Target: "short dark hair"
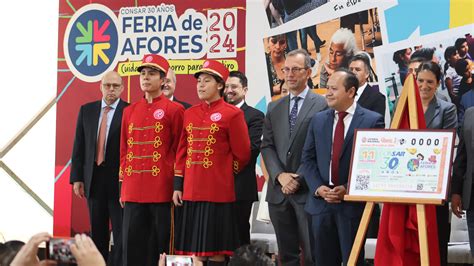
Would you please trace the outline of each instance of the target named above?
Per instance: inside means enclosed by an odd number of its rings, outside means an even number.
[[[348,90],[353,87],[355,88],[355,94],[357,94],[357,91],[359,87],[359,82],[356,75],[346,68],[339,68],[334,71],[336,72],[342,72],[346,74],[344,78],[344,82],[343,83],[344,86],[346,91],[350,91]]]
[[[243,73],[239,71],[232,71],[230,72],[229,73],[229,77],[234,77],[238,78],[240,82],[243,87],[247,87],[248,83],[248,80],[244,73]]]
[[[455,67],[456,72],[458,75],[463,77],[467,67],[469,65],[468,61],[464,59],[461,59],[456,62]]]
[[[456,54],[457,50],[456,47],[452,46],[448,46],[450,47],[447,47],[444,53],[444,59],[447,61],[449,61],[450,57]]]
[[[234,254],[230,260],[228,266],[270,266],[274,264],[269,257],[265,254],[263,248],[253,244],[245,245],[235,250]]]
[[[405,63],[402,58],[406,52],[407,49],[412,49],[410,48],[406,48],[399,50],[395,52],[394,53],[392,59],[397,65],[404,65]]]
[[[273,38],[274,39],[278,40],[283,39],[287,40],[285,39],[287,39],[286,34],[277,34],[279,35],[270,36],[267,38],[268,40]]]
[[[159,70],[160,76],[161,79],[165,79],[167,75],[168,74],[162,71],[160,71]]]
[[[418,67],[417,72],[418,73],[424,70],[432,72],[435,76],[438,82],[441,78],[441,70],[440,66],[436,63],[429,61],[425,61],[427,62],[424,62]]]
[[[368,73],[370,73],[370,60],[366,54],[364,53],[360,53],[351,57],[348,63],[348,65],[355,61],[362,61],[364,64],[365,68]]]
[[[431,61],[431,59],[429,60],[425,60],[424,58],[420,57],[411,57],[408,65],[409,65],[413,63],[422,63],[427,61]]]
[[[220,96],[222,97],[224,94],[225,85],[225,81],[220,77],[215,75],[210,75],[213,76],[217,83],[220,83],[218,84],[222,85],[222,89],[219,92]]]
[[[456,39],[455,43],[454,47],[455,46],[458,51],[461,47],[463,43],[467,42],[467,39],[463,37]]]
[[[431,61],[433,57],[435,50],[434,48],[423,48],[416,50],[411,56],[411,58],[415,58],[419,57],[422,58],[426,61]]]

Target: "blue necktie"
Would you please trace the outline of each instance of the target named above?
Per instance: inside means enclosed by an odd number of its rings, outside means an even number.
[[[295,101],[294,102],[293,106],[290,112],[289,118],[290,128],[290,136],[292,134],[296,124],[298,112],[298,104],[299,100],[304,99],[298,96],[296,96],[291,99],[291,100]]]

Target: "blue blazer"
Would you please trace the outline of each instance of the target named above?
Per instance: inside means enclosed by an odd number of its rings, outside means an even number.
[[[331,159],[333,126],[335,113],[334,109],[329,109],[318,113],[314,115],[310,123],[302,155],[303,167],[303,175],[308,186],[309,191],[305,209],[310,215],[316,215],[326,211],[337,210],[342,208],[346,215],[353,217],[360,215],[363,209],[363,204],[359,203],[345,202],[338,204],[329,204],[324,199],[315,196],[316,189],[323,185],[329,186],[330,161]],[[342,184],[347,184],[352,153],[354,129],[359,128],[384,128],[384,120],[381,115],[357,105],[350,125],[344,140],[343,148],[340,159],[339,179]]]

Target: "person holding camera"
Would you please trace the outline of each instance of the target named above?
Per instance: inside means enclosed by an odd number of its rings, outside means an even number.
[[[90,237],[84,234],[77,234],[74,239],[75,243],[71,244],[70,250],[77,262],[77,266],[106,266],[105,261],[101,254]],[[40,261],[37,255],[38,253],[39,245],[44,242],[48,242],[52,238],[50,234],[45,232],[42,232],[32,236],[28,242],[24,245],[16,255],[11,264],[13,266],[29,266],[52,265],[56,265],[58,261],[50,260],[44,260]]]

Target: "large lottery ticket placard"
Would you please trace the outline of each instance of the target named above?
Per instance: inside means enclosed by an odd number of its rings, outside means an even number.
[[[368,200],[372,197],[379,198],[441,200],[446,200],[451,170],[455,136],[455,130],[356,130],[348,189],[348,195]]]

